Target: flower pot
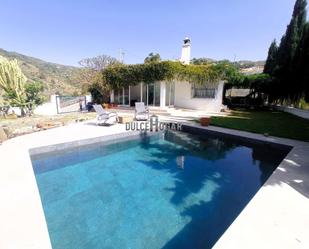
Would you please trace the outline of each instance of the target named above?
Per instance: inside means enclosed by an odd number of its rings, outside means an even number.
[[[201,126],[209,126],[210,124],[211,118],[209,117],[202,117],[201,116],[200,121]]]

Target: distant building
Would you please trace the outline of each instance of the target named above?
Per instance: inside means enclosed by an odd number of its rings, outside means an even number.
[[[241,72],[242,73],[246,75],[257,74],[263,73],[264,67],[264,65],[256,65],[258,66],[253,66],[248,68],[244,68],[240,70]]]

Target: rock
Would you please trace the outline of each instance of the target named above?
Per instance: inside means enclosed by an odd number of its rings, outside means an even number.
[[[12,130],[8,127],[6,126],[4,126],[2,127],[8,138],[11,138],[12,134]]]
[[[41,128],[44,126],[42,123],[38,123],[37,122],[36,127],[40,129]]]
[[[6,118],[9,119],[17,119],[17,115],[14,113],[6,115]]]
[[[2,143],[2,142],[7,140],[8,138],[7,134],[5,133],[7,132],[5,132],[3,127],[0,127],[0,143]]]
[[[65,125],[61,122],[43,122],[45,123],[40,123],[36,124],[36,128],[45,130],[48,129],[49,129],[62,126]]]
[[[76,123],[81,122],[83,122],[87,120],[84,118],[79,118],[75,120]]]
[[[26,126],[28,127],[24,127],[17,129],[14,130],[13,135],[14,136],[22,135],[31,133],[33,132],[33,128],[30,126]]]

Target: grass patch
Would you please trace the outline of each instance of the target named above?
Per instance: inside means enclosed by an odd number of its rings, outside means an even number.
[[[263,134],[267,133],[271,136],[274,136],[288,138],[305,141],[309,142],[309,120],[304,119],[284,112],[276,111],[233,111],[229,116],[225,117],[212,117],[211,125],[227,128],[246,131],[251,132]]]

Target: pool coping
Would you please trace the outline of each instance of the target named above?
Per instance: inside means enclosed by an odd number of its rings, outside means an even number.
[[[97,137],[93,138],[89,138],[80,140],[61,143],[57,144],[53,144],[39,147],[29,148],[29,155],[32,156],[37,156],[35,155],[54,153],[59,151],[78,148],[82,147],[86,147],[89,145],[93,145],[103,143],[105,143],[105,145],[113,144],[119,142],[121,142],[133,139],[140,137],[141,134],[144,135],[146,134],[134,131],[130,131],[132,132],[128,132],[116,134]],[[155,135],[155,133],[147,133],[147,135]]]
[[[309,190],[308,186],[309,178],[309,143],[284,138],[268,137],[258,134],[217,127],[202,127],[196,124],[184,124],[184,126],[202,130],[215,134],[240,137],[246,139],[289,146],[293,147],[286,157],[254,197],[217,242],[213,248],[303,248],[309,245],[306,233],[309,223],[309,217],[308,213],[309,207]],[[86,134],[80,132],[87,129],[81,124],[75,124],[70,126],[57,128],[51,130],[23,136],[7,141],[0,146],[0,158],[4,158],[4,162],[9,163],[10,167],[0,167],[0,193],[2,206],[0,208],[0,220],[2,220],[0,227],[0,248],[29,248],[51,249],[50,241],[40,198],[30,158],[29,150],[35,154],[35,148],[44,147],[51,149],[57,144],[71,144],[75,145],[83,140],[93,141],[97,140],[122,136],[126,133],[124,126],[118,125],[112,127],[100,128],[96,127]],[[294,182],[295,179],[303,179],[301,183]]]

